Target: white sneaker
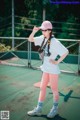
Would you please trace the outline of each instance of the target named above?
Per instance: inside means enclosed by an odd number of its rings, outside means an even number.
[[[52,108],[48,114],[47,116],[48,118],[52,118],[56,116],[58,113],[58,109],[56,108],[57,109]]]
[[[34,115],[41,116],[42,109],[41,108],[37,108],[37,107],[31,111],[28,111],[27,114],[31,116],[36,116]]]

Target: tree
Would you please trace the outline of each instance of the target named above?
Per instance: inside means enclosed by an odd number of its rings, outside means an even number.
[[[70,39],[77,39],[78,38],[77,34],[78,36],[78,29],[77,22],[74,16],[72,15],[68,17],[65,23],[64,21],[62,24],[62,31],[58,36],[59,38]]]

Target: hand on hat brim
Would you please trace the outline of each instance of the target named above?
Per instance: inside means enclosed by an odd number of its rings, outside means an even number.
[[[48,30],[42,27],[39,27],[40,30]]]

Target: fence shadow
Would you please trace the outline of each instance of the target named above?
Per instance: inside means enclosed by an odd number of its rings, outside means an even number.
[[[70,90],[66,95],[60,92],[59,91],[59,95],[64,97],[64,102],[66,102],[70,99],[68,98],[80,99],[80,97],[71,96],[71,95],[73,92],[73,90]],[[53,94],[51,92],[48,94]]]
[[[64,118],[58,114],[53,118],[48,118],[47,115],[35,116],[39,119],[38,120],[41,118],[45,118],[45,120],[66,120],[68,119]],[[33,118],[35,117],[34,115]],[[36,120],[37,120],[37,119],[36,118]]]

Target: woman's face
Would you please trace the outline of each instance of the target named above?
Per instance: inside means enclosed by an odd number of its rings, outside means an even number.
[[[42,30],[42,35],[43,33],[44,37],[49,38],[50,36],[51,30]]]

